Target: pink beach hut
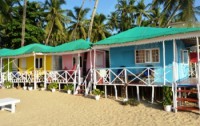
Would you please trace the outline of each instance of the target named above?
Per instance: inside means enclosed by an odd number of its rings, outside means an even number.
[[[91,50],[91,43],[82,39],[81,39],[74,41],[70,42],[54,47],[54,49],[49,51],[48,54],[49,55],[60,55],[61,57],[61,65],[60,63],[62,70],[60,71],[65,71],[65,79],[67,78],[69,81],[64,82],[64,84],[73,84],[74,86],[74,94],[83,93],[83,92],[87,93],[91,84],[91,78],[92,74],[91,71],[94,66],[94,51]],[[105,51],[97,51],[95,52],[97,56],[95,57],[96,63],[95,67],[100,68],[105,67],[105,59],[106,55]]]

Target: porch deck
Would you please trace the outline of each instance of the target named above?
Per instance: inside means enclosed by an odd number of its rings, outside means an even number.
[[[180,87],[191,87],[195,86],[195,88],[198,83],[198,78],[193,77],[191,78],[187,78],[177,82],[177,86]]]

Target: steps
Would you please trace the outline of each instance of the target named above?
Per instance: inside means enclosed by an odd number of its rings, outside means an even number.
[[[177,101],[184,101],[193,102],[197,103],[198,101],[198,99],[188,98],[177,98]]]
[[[182,86],[181,87],[177,87],[177,89],[175,93],[176,97],[177,106],[175,108],[176,110],[187,111],[194,111],[192,110],[198,111],[200,110],[198,106],[199,102],[198,90],[196,86],[196,88],[192,87],[184,86],[186,87]]]
[[[194,110],[198,111],[200,109],[197,107],[188,107],[178,106],[177,109],[179,110],[186,111],[190,111]]]

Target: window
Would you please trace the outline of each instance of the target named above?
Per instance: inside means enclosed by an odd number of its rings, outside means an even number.
[[[43,64],[43,62],[42,58],[36,58],[36,67],[37,69],[42,68]]]
[[[189,58],[188,54],[188,50],[182,50],[182,58],[181,56],[182,60],[182,63],[186,64],[190,63],[189,62],[188,56]]]
[[[136,50],[135,52],[135,56],[136,60],[135,58],[136,63],[158,63],[159,61],[159,49],[145,49],[141,50]]]

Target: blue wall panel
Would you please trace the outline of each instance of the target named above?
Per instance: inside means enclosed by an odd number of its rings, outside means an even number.
[[[163,43],[161,42],[157,42],[159,43],[147,44],[143,45],[139,45],[124,47],[119,47],[111,48],[110,51],[110,67],[113,68],[122,66],[129,67],[145,67],[149,65],[151,65],[154,67],[160,67],[155,69],[155,81],[161,83],[163,83]],[[135,50],[142,49],[151,49],[154,48],[159,48],[160,52],[160,62],[158,63],[150,63],[136,64],[135,61]],[[169,81],[167,82],[172,82],[173,78],[173,72],[172,68],[173,58],[173,42],[171,41],[165,41],[165,46],[166,56],[165,54],[166,60],[165,58],[166,66],[166,70],[167,74],[166,75],[166,79]],[[185,77],[189,75],[185,73],[188,73],[189,69],[187,65],[183,65],[181,59],[181,50],[185,49],[185,47],[182,41],[177,41],[176,44],[177,42],[178,62],[178,68],[185,71],[184,72],[184,73],[179,72],[178,74],[179,79],[185,78]],[[141,69],[136,69],[138,70],[132,70],[132,72],[134,72],[136,74],[141,72]]]

